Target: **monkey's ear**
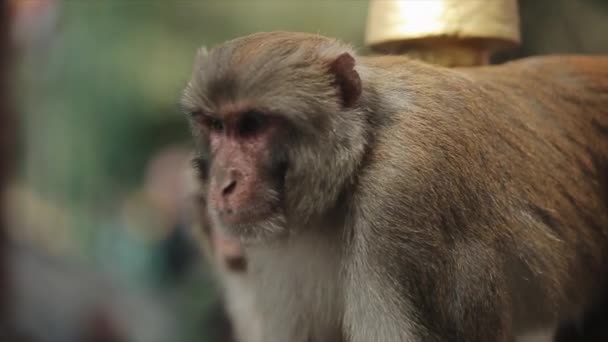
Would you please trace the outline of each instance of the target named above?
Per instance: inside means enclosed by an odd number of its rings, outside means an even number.
[[[361,80],[359,75],[355,69],[355,60],[348,52],[344,52],[331,62],[330,67],[331,72],[334,74],[337,86],[339,90],[343,103],[344,107],[353,107],[358,100],[361,94]]]
[[[202,59],[206,58],[208,54],[208,51],[206,47],[207,46],[203,46],[197,50],[196,57],[198,59]]]
[[[207,59],[208,53],[208,49],[204,46],[203,46],[197,50],[196,55],[194,61],[194,69],[197,70],[202,66],[202,62]]]

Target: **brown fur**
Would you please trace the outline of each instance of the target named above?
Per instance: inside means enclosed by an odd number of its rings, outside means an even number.
[[[511,341],[519,334],[578,316],[602,294],[606,280],[608,245],[608,58],[576,56],[537,57],[497,66],[469,69],[447,69],[416,62],[403,57],[358,57],[347,45],[318,35],[275,32],[261,33],[230,41],[198,56],[192,80],[184,93],[184,109],[217,112],[232,106],[254,107],[283,116],[290,124],[290,133],[279,143],[287,161],[280,221],[267,222],[286,234],[244,240],[248,263],[247,273],[235,283],[226,283],[228,300],[235,308],[240,293],[249,293],[248,314],[260,318],[257,338],[241,332],[242,341]],[[345,53],[353,55],[362,93],[353,106],[344,106],[342,79],[332,72],[331,63]],[[193,129],[204,169],[214,162],[204,133]],[[247,321],[236,308],[233,313],[237,327]],[[210,220],[206,223],[221,230],[221,222]],[[208,180],[202,177],[203,195]]]

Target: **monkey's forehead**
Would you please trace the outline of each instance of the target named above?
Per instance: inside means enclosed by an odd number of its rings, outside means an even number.
[[[299,63],[306,62],[315,63],[320,58],[330,59],[346,51],[354,55],[354,52],[350,46],[336,39],[317,34],[298,32],[274,31],[272,32],[262,32],[236,38],[212,48],[210,52],[202,54],[201,59],[236,67],[266,60],[275,60],[294,58]]]
[[[301,32],[277,31],[270,32],[260,32],[235,38],[219,45],[218,47],[235,45],[244,47],[250,45],[257,46],[261,48],[265,46],[292,44],[298,45],[306,43],[320,44],[321,43],[339,43],[336,39],[331,38],[317,34]]]
[[[328,72],[328,63],[345,51],[350,51],[350,47],[333,39],[309,33],[279,32],[255,33],[229,41],[212,49],[207,53],[203,52],[197,60],[190,83],[183,97],[184,108],[193,108],[214,111],[224,103],[240,103],[244,101],[260,103],[265,102],[266,106],[278,106],[289,101],[296,111],[299,104],[309,97],[320,98],[333,95],[333,77]]]

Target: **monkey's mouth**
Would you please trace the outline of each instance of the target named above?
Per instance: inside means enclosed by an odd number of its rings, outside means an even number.
[[[218,212],[218,216],[222,223],[228,225],[234,225],[251,224],[262,221],[269,218],[274,214],[274,210],[270,210],[270,208],[260,208],[256,206],[252,208],[248,208],[244,210],[235,210],[229,209]]]
[[[279,207],[269,203],[260,204],[236,211],[221,211],[213,210],[216,224],[218,228],[222,230],[229,236],[239,238],[242,243],[256,243],[280,237],[286,230],[286,219]]]
[[[214,209],[218,218],[223,225],[232,226],[236,226],[259,223],[269,219],[279,212],[279,207],[270,203],[260,203],[243,208],[236,208]]]

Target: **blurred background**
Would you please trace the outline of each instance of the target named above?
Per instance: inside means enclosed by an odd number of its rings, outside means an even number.
[[[1,330],[0,341],[220,341],[226,328],[216,290],[193,234],[188,171],[190,143],[188,127],[176,104],[190,73],[195,51],[202,45],[212,46],[228,39],[258,31],[281,30],[316,32],[348,41],[365,53],[364,35],[369,2],[362,0],[206,0],[4,0],[10,10],[2,23],[8,31],[11,61],[8,86],[14,122],[4,122],[2,132],[16,139],[11,148],[11,176],[6,187],[4,217],[8,266],[2,281],[10,287],[8,320],[13,328],[9,338],[8,329]],[[608,0],[521,0],[519,4],[522,45],[494,56],[495,63],[530,55],[553,53],[608,53]]]

